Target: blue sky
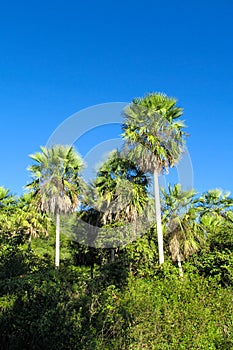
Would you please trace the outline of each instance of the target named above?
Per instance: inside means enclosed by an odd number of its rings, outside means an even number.
[[[96,104],[111,102],[127,102],[138,96],[143,96],[146,92],[157,91],[163,92],[178,99],[178,104],[184,108],[184,115],[190,136],[187,143],[193,165],[194,179],[194,187],[200,192],[217,187],[233,191],[232,175],[233,169],[232,153],[233,105],[233,5],[232,0],[195,1],[171,0],[166,1],[148,0],[139,1],[128,0],[46,1],[18,1],[0,2],[0,119],[1,123],[0,154],[1,163],[0,184],[10,189],[14,193],[21,193],[23,187],[29,179],[26,167],[31,164],[28,155],[39,150],[39,145],[45,145],[52,132],[68,117],[78,111]],[[101,130],[102,137],[108,139],[110,132]],[[89,144],[87,135],[85,144]],[[89,139],[93,141],[93,134]]]

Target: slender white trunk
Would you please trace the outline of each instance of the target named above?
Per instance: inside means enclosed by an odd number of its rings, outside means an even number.
[[[180,254],[178,254],[177,257],[177,259],[179,271],[180,276],[183,277],[183,271],[182,264],[180,256]]]
[[[55,255],[55,268],[57,269],[59,268],[60,254],[60,215],[58,212],[56,215],[56,238]]]
[[[154,172],[154,189],[155,203],[156,217],[157,233],[158,241],[159,259],[159,263],[160,265],[164,263],[164,259],[163,240],[162,226],[161,217],[161,209],[160,200],[159,187],[158,178],[158,174],[155,169]]]

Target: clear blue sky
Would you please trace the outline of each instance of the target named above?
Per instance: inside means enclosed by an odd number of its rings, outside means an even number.
[[[1,163],[0,184],[10,189],[15,193],[20,193],[28,180],[28,174],[26,168],[30,163],[29,154],[39,150],[39,145],[44,145],[55,128],[65,119],[77,111],[96,104],[115,101],[131,101],[133,97],[142,96],[147,92],[160,91],[177,98],[180,106],[184,107],[184,115],[190,136],[187,143],[192,160],[194,173],[194,186],[199,192],[218,187],[233,191],[232,172],[233,174],[232,139],[233,119],[233,0],[192,0],[188,1],[180,0],[159,1],[155,0],[91,0],[79,1],[42,0],[40,1],[18,1],[0,2],[0,104],[1,138],[0,157]]]

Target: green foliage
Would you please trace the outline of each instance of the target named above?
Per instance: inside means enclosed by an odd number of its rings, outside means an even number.
[[[127,310],[131,311],[132,322],[129,330],[131,342],[128,349],[140,349],[144,348],[157,350],[166,349],[204,349],[230,349],[233,345],[232,329],[233,325],[231,317],[229,317],[233,311],[231,290],[224,290],[214,284],[210,284],[205,280],[197,275],[192,275],[182,280],[176,275],[167,275],[166,279],[146,280],[132,280],[127,294],[126,292],[125,303]]]
[[[125,254],[125,258],[127,258],[127,263],[131,274],[138,277],[143,277],[154,276],[155,272],[155,268],[157,267],[158,263],[158,250],[157,239],[154,227],[147,232],[140,238],[133,242],[129,244],[121,251]]]
[[[24,235],[1,239],[0,249],[0,342],[1,348],[8,350],[47,349],[83,350],[122,349],[196,349],[227,350],[233,348],[232,295],[232,260],[230,248],[230,229],[226,235],[226,247],[222,246],[224,241],[221,236],[220,245],[225,250],[219,251],[219,242],[217,237],[210,239],[211,247],[193,256],[184,265],[184,277],[180,278],[177,268],[169,260],[161,266],[156,263],[157,259],[156,239],[154,230],[150,230],[138,240],[124,247],[115,250],[115,261],[109,264],[110,250],[84,248],[77,243],[70,244],[68,238],[62,236],[63,254],[60,271],[53,269],[53,247],[55,239],[53,231],[50,236],[31,240],[31,250],[26,244]],[[91,277],[90,270],[92,263],[94,272]]]
[[[100,199],[106,206],[102,212],[84,198],[81,209],[72,216],[61,218],[61,264],[59,270],[54,270],[55,223],[39,210],[31,193],[16,199],[8,190],[0,187],[0,348],[6,350],[104,350],[135,350],[139,349],[162,350],[226,350],[233,349],[233,305],[232,301],[233,283],[233,201],[228,194],[218,190],[211,190],[199,197],[192,191],[183,192],[180,186],[168,187],[168,193],[163,194],[164,201],[162,206],[166,259],[162,265],[158,266],[158,245],[154,220],[147,226],[140,216],[141,211],[145,214],[145,205],[151,201],[148,191],[148,177],[138,168],[116,151],[100,169],[95,184],[88,190],[94,192],[93,200]],[[146,142],[152,145],[154,140],[163,166],[170,146],[169,142],[162,145],[156,143],[162,134],[153,134],[155,125],[150,125],[152,133],[148,133],[143,121],[153,119],[157,114],[166,119],[166,128],[171,122],[181,140],[178,146],[183,145],[183,123],[177,119],[183,112],[176,105],[176,101],[165,96],[152,94],[142,99],[135,100],[129,108],[128,137],[134,135],[136,141],[147,134]],[[81,188],[78,172],[82,165],[81,159],[69,148],[63,147],[52,151],[42,148],[33,158],[38,164],[33,166],[35,190],[39,189],[38,184],[43,176],[59,180],[59,184],[52,181],[51,185],[57,195],[63,195],[65,189],[70,201],[63,203],[76,205]],[[87,238],[81,227],[87,222],[95,228]],[[176,265],[179,256],[183,259],[183,272],[180,276]],[[167,158],[170,167],[178,156],[177,149],[172,148],[174,159]],[[141,130],[131,122],[136,116]],[[48,166],[48,156],[51,151],[52,167]],[[44,172],[38,167],[41,162],[46,166]],[[101,244],[94,246],[88,243],[97,241]],[[41,185],[47,184],[43,177]],[[132,185],[126,191],[127,183]],[[121,207],[116,210],[115,203]],[[148,116],[148,107],[152,109]],[[97,234],[96,227],[101,229]]]
[[[11,280],[10,291],[12,300],[3,310],[1,307],[1,319],[0,323],[1,335],[1,343],[4,349],[55,349],[59,346],[62,349],[78,349],[76,335],[80,333],[76,331],[81,327],[80,318],[81,320],[81,313],[79,304],[74,297],[70,298],[71,293],[78,296],[78,291],[68,282],[70,277],[66,271],[63,272],[67,275],[63,282],[61,276],[56,276],[51,270],[31,274],[23,277],[16,285]],[[80,285],[80,295],[82,291]]]
[[[233,258],[232,251],[227,250],[221,252],[219,251],[204,253],[199,256],[196,265],[200,273],[206,277],[214,278],[220,283],[224,286],[233,286]]]
[[[205,222],[205,227],[208,233],[206,245],[201,251],[198,255],[194,255],[190,262],[194,266],[198,269],[199,273],[208,278],[214,279],[224,287],[233,286],[233,253],[232,255],[233,248],[233,223],[225,217],[224,213],[221,209],[221,218],[216,218],[216,211],[218,216],[219,215],[217,207],[211,215],[204,214]],[[227,212],[227,217],[229,214]],[[202,221],[203,223],[203,216]]]

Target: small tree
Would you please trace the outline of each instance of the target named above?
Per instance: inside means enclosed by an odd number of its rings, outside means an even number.
[[[201,245],[205,240],[205,236],[203,228],[199,221],[200,208],[198,205],[198,201],[195,197],[196,193],[192,190],[187,191],[183,191],[180,184],[178,184],[173,187],[168,185],[168,192],[162,191],[163,215],[163,221],[166,231],[169,251],[174,262],[177,262],[179,269],[180,275],[183,276],[182,262],[195,252],[199,250]]]

